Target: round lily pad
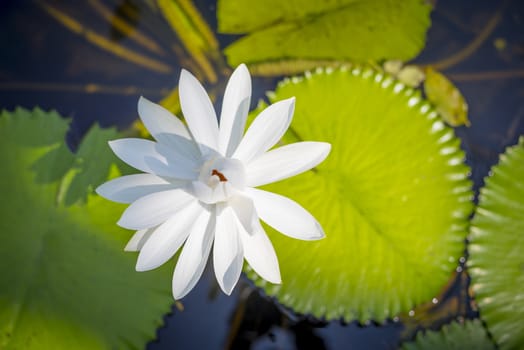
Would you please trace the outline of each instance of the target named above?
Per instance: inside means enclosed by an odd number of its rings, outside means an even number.
[[[522,348],[524,342],[524,264],[524,137],[521,137],[518,145],[508,148],[500,158],[499,164],[493,167],[491,174],[486,180],[486,186],[481,189],[478,206],[472,222],[469,250],[470,256],[467,264],[472,281],[472,288],[480,310],[480,315],[487,325],[490,332],[501,349],[511,349]]]
[[[332,144],[331,155],[316,168],[299,176],[264,187],[269,190],[296,200],[316,217],[327,235],[323,240],[312,242],[294,240],[266,227],[278,255],[282,277],[282,285],[267,284],[253,273],[248,273],[265,291],[296,312],[330,319],[339,318],[364,322],[369,320],[382,321],[436,296],[449,279],[464,250],[464,242],[468,229],[468,218],[473,209],[471,183],[468,179],[469,168],[463,163],[464,156],[453,130],[446,126],[427,101],[423,100],[418,92],[396,81],[392,77],[368,68],[355,67],[336,70],[323,69],[281,82],[275,92],[268,95],[273,102],[296,95],[296,108],[291,129],[282,142],[292,142],[302,139],[328,142]]]

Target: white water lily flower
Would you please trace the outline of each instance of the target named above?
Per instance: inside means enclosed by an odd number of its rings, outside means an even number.
[[[110,181],[97,188],[97,194],[116,202],[131,203],[117,223],[123,228],[138,230],[126,247],[126,251],[140,251],[135,269],[142,271],[153,269],[167,262],[184,245],[175,268],[172,287],[174,299],[182,298],[194,287],[202,274],[212,247],[215,275],[222,290],[229,295],[239,279],[244,258],[261,277],[272,283],[281,283],[278,261],[273,247],[258,219],[286,235],[303,240],[315,240],[324,237],[323,230],[314,217],[298,204],[290,199],[255,187],[278,181],[309,170],[324,160],[330,151],[330,145],[322,142],[300,142],[269,150],[279,141],[290,124],[294,109],[294,98],[277,102],[260,113],[243,136],[251,97],[251,78],[245,65],[240,65],[233,73],[226,87],[219,126],[214,108],[204,89],[192,74],[183,70],[179,81],[180,102],[188,127],[164,108],[141,97],[138,103],[138,112],[144,124],[156,141],[129,138],[109,142],[116,155],[128,164],[145,173],[125,176]]]

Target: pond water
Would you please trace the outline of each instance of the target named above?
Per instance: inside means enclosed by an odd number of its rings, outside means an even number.
[[[82,36],[67,29],[30,1],[5,0],[0,3],[0,41],[2,48],[0,59],[0,107],[11,110],[17,106],[55,109],[73,120],[68,141],[73,149],[88,128],[95,122],[103,126],[128,127],[136,118],[136,104],[140,94],[158,101],[176,85],[180,69],[188,58],[176,53],[180,42],[159,14],[140,10],[134,22],[137,29],[149,34],[166,51],[159,60],[167,65],[168,72],[160,72],[142,67],[99,49]],[[483,179],[506,147],[515,144],[519,136],[524,134],[524,7],[521,1],[468,1],[438,0],[432,15],[433,23],[428,33],[427,46],[415,62],[421,64],[436,63],[456,84],[468,102],[471,127],[458,127],[456,132],[462,141],[476,190],[483,184]],[[296,315],[263,296],[247,279],[243,279],[230,297],[225,296],[216,285],[212,271],[208,271],[197,286],[183,301],[184,312],[174,306],[171,314],[165,317],[166,325],[158,330],[158,338],[147,346],[148,350],[245,348],[260,349],[363,349],[395,349],[401,339],[415,330],[410,322],[396,322],[392,320],[383,325],[342,324],[336,321],[326,322]],[[459,266],[457,275],[436,307],[422,313],[423,324],[434,329],[455,317],[478,317],[469,297],[467,276]],[[122,37],[86,3],[50,1],[99,34],[126,45],[128,38]],[[216,5],[214,1],[197,1],[196,5],[216,33]],[[265,91],[273,89],[278,78],[255,78],[253,107]],[[133,1],[106,1],[106,6],[113,11],[121,11],[123,6],[143,7],[133,5]],[[222,48],[236,37],[217,34]]]

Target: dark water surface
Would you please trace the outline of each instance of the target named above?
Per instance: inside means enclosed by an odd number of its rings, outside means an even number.
[[[141,94],[157,102],[176,85],[183,60],[169,48],[180,45],[179,41],[159,14],[144,10],[144,5],[137,6],[138,16],[129,20],[141,31],[153,38],[166,50],[158,59],[169,67],[170,72],[157,72],[123,60],[98,48],[77,34],[67,30],[32,1],[0,0],[0,108],[11,109],[19,105],[28,108],[39,106],[44,109],[55,109],[73,120],[69,141],[73,148],[93,122],[106,126],[128,127],[137,117],[136,104]],[[433,24],[428,33],[427,47],[415,61],[422,64],[435,63],[455,82],[469,103],[471,127],[455,129],[466,152],[476,190],[483,184],[483,179],[506,147],[516,143],[519,136],[524,134],[524,1],[465,1],[439,0],[432,15]],[[173,307],[173,313],[165,317],[166,325],[158,330],[158,339],[147,345],[149,350],[174,349],[267,349],[391,349],[397,347],[401,338],[410,337],[415,329],[408,314],[401,322],[390,321],[385,325],[344,325],[339,322],[323,322],[294,315],[263,296],[244,278],[231,296],[227,297],[217,288],[212,271],[208,270],[197,286],[183,301],[184,312]],[[435,308],[417,313],[412,319],[431,328],[438,328],[442,323],[458,317],[477,317],[468,295],[468,277],[459,267],[456,279]],[[98,33],[139,51],[126,37],[122,37],[85,2],[47,1]],[[254,79],[253,104],[268,90],[274,89],[277,79]],[[215,1],[196,1],[196,5],[216,32]],[[123,4],[134,2],[113,0],[104,2],[112,11],[120,11]],[[218,35],[222,48],[235,37]]]

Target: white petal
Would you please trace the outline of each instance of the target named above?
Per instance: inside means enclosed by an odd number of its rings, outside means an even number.
[[[191,180],[197,178],[198,176],[200,164],[200,155],[194,156],[190,148],[195,145],[192,143],[187,143],[184,145],[179,145],[179,148],[175,149],[160,143],[156,143],[155,148],[159,154],[165,158],[167,162],[167,173],[165,176],[173,178],[186,179]]]
[[[168,219],[173,215],[187,206],[196,199],[190,194],[181,189],[175,189],[166,191],[154,193],[141,198],[131,204],[124,212],[118,223],[122,227],[130,229],[138,230],[150,228],[159,225]]]
[[[274,248],[267,235],[259,223],[258,227],[253,234],[248,234],[244,231],[240,232],[243,246],[245,259],[254,270],[259,275],[266,280],[272,283],[277,284],[281,283],[281,279],[278,260]]]
[[[219,146],[218,151],[226,157],[230,157],[236,149],[241,140],[245,128],[246,120],[249,111],[251,95],[251,78],[248,70],[244,63],[235,69],[228,82],[224,95],[220,119],[219,136]]]
[[[217,184],[215,188],[212,188],[206,184],[200,181],[193,181],[187,190],[193,195],[201,201],[207,204],[212,204],[225,201],[229,196],[233,193],[234,189],[229,182],[221,182]]]
[[[259,218],[278,231],[290,237],[303,240],[316,240],[324,237],[324,233],[320,225],[313,216],[296,202],[286,197],[273,193],[248,187],[245,192],[252,198]]]
[[[297,175],[314,167],[323,161],[329,153],[331,148],[331,144],[320,142],[298,142],[274,149],[260,156],[249,163],[246,169],[247,186],[254,187],[260,186],[274,182]]]
[[[200,150],[196,143],[191,139],[187,139],[178,135],[170,134],[161,134],[162,136],[161,140],[163,140],[158,142],[167,147],[163,148],[170,151],[168,152],[177,154],[185,159],[189,160],[193,162],[199,162],[201,158]]]
[[[214,108],[204,88],[192,74],[185,70],[182,70],[179,85],[179,91],[181,108],[192,135],[203,153],[207,153],[209,148],[217,151],[218,145],[218,122]]]
[[[185,208],[179,211],[162,224],[155,229],[152,235],[143,246],[138,257],[136,268],[137,271],[147,271],[159,267],[171,258],[178,250],[189,235],[191,226],[200,213],[206,210],[196,201]]]
[[[174,298],[179,299],[183,297],[192,290],[200,278],[206,265],[213,241],[215,230],[215,217],[213,208],[212,212],[205,210],[201,212],[200,216],[196,219],[189,236],[183,248],[175,268],[173,276],[172,289]]]
[[[243,260],[243,250],[239,235],[240,224],[236,218],[233,209],[225,205],[217,205],[217,211],[215,237],[213,251],[213,261],[215,274],[219,285],[226,295],[230,295],[240,276],[242,270]]]
[[[145,229],[137,231],[129,241],[124,249],[124,251],[130,251],[128,252],[138,251],[142,248],[145,243],[149,238],[155,229],[156,228],[153,228],[149,229]]]
[[[114,153],[122,160],[133,167],[144,172],[160,175],[166,171],[167,165],[166,159],[158,153],[155,147],[156,143],[152,141],[140,139],[129,138],[127,139],[121,139],[108,142]]]
[[[96,189],[96,192],[101,196],[112,201],[122,203],[131,203],[143,196],[156,192],[164,191],[182,186],[187,182],[178,180],[169,181],[151,174],[134,174],[120,177],[109,181],[103,184]]]
[[[131,166],[142,171],[160,176],[171,177],[175,177],[183,179],[193,179],[197,176],[198,164],[194,159],[187,158],[183,153],[162,144],[147,140],[130,138],[128,139],[121,139],[109,142],[110,147],[118,157]]]
[[[280,101],[273,104],[260,113],[250,126],[232,157],[239,159],[246,163],[265,152],[278,142],[288,128],[293,116],[295,101],[295,97],[289,99]]]
[[[182,154],[187,158],[197,160],[200,156],[200,152],[196,144],[191,137],[187,128],[179,119],[163,107],[150,101],[141,96],[138,103],[138,112],[142,121],[150,133],[157,141]]]
[[[251,234],[260,226],[259,219],[254,206],[253,201],[249,198],[241,195],[237,195],[230,198],[227,202],[229,206],[233,209],[238,219],[247,233]]]
[[[160,105],[156,104],[141,96],[138,102],[138,112],[141,119],[147,129],[150,133],[157,141],[169,143],[169,140],[165,137],[170,134],[178,135],[187,139],[192,139],[185,125],[175,116],[166,109]]]

